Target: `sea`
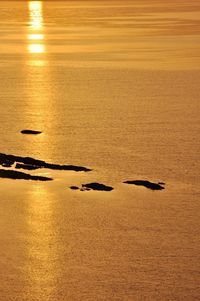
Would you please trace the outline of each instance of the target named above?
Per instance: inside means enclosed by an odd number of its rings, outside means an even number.
[[[42,168],[24,172],[34,175],[50,177],[54,180],[47,182],[0,178],[0,301],[200,301],[200,180],[199,175],[200,135],[200,0],[135,0],[3,1],[0,6],[0,153],[33,158],[55,164],[76,165],[91,168],[91,172],[80,172]],[[142,186],[124,184],[124,181],[142,180],[162,184],[164,189],[155,191]],[[81,191],[82,184],[97,182],[113,187],[113,191]],[[40,135],[25,135],[20,132],[25,129],[41,131]],[[15,170],[15,167],[0,166],[0,169]],[[81,188],[73,191],[70,186]]]

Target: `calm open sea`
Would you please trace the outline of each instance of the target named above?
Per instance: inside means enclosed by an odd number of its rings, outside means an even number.
[[[199,238],[200,224],[200,190],[199,186],[200,118],[200,2],[196,0],[180,0],[166,1],[158,0],[88,1],[0,1],[0,110],[1,114],[0,153],[28,156],[54,163],[80,165],[92,168],[93,172],[81,173],[40,169],[29,173],[53,177],[53,182],[38,182],[0,179],[0,300],[5,301],[144,301],[192,301],[200,299],[200,242]],[[113,186],[113,192],[71,191],[68,187],[95,181]],[[153,191],[140,187],[125,185],[123,181],[138,179],[166,182],[165,190]],[[24,129],[43,131],[39,136],[23,135],[19,132]]]

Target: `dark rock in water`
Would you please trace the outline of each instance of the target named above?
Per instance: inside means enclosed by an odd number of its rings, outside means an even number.
[[[113,190],[113,188],[109,186],[104,185],[104,184],[97,183],[93,182],[95,183],[82,184],[82,187],[78,188],[80,187],[75,186],[71,186],[70,189],[77,190],[79,189],[81,191],[88,191],[92,190],[101,191],[109,191]]]
[[[19,169],[30,170],[35,170],[41,168],[40,166],[33,165],[27,164],[25,164],[17,163],[15,167],[15,168]]]
[[[5,162],[1,164],[3,167],[7,167],[8,168],[12,166],[14,164],[9,162]]]
[[[80,188],[76,186],[71,186],[70,189],[74,190],[78,190]]]
[[[9,159],[5,156],[1,156],[1,153],[0,156],[0,165],[2,165],[4,167],[11,167],[14,163],[14,161]]]
[[[40,167],[56,170],[66,170],[71,171],[69,170],[78,172],[80,171],[87,172],[92,170],[90,169],[85,167],[79,166],[70,165],[66,165],[52,164],[44,162],[43,166]]]
[[[25,173],[12,170],[8,170],[0,169],[0,178],[17,179],[27,180],[44,181],[50,181],[54,179],[50,178],[42,176],[35,176]]]
[[[159,184],[150,182],[146,180],[134,180],[132,181],[126,181],[122,183],[137,185],[138,186],[143,186],[152,190],[161,190],[166,188],[163,187]]]
[[[82,189],[85,190],[92,190],[105,191],[109,191],[113,190],[113,188],[109,186],[104,185],[104,184],[97,183],[93,182],[95,183],[82,184]]]
[[[31,165],[36,166],[39,168],[46,168],[56,170],[69,170],[78,172],[81,171],[86,172],[91,171],[91,169],[84,167],[80,166],[68,165],[64,165],[54,164],[48,163],[44,161],[35,159],[30,157],[24,157],[12,155],[8,155],[0,153],[0,164],[4,163],[8,161],[15,162],[19,162],[27,165]]]
[[[29,130],[22,130],[21,133],[24,134],[31,134],[35,135],[43,133],[41,131]]]
[[[41,160],[37,160],[29,157],[24,157],[12,155],[8,155],[6,154],[0,153],[0,164],[10,161],[8,162],[12,162],[12,164],[16,162],[19,162],[24,164],[38,166],[38,167],[42,167],[46,164],[45,162]]]

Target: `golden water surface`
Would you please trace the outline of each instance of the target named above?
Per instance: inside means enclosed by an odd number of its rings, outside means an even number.
[[[165,1],[159,0],[83,1],[0,1],[0,80],[1,140],[0,153],[28,156],[54,163],[87,166],[94,170],[89,173],[80,173],[40,169],[29,173],[55,178],[53,182],[40,182],[0,179],[0,301],[77,301],[82,300],[127,301],[188,301],[199,300],[199,262],[199,219],[199,174],[200,126],[199,122],[200,76],[200,3],[196,0],[183,0]],[[114,186],[113,192],[71,191],[68,187],[95,181]],[[126,186],[123,181],[137,179],[166,182],[164,191],[151,191],[143,187]],[[22,129],[41,130],[43,134],[36,136],[20,135]]]

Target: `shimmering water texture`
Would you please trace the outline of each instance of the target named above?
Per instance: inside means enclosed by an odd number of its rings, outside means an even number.
[[[166,1],[156,0],[90,1],[0,1],[0,108],[1,112],[0,183],[0,300],[5,301],[157,301],[192,301],[200,299],[200,258],[199,254],[200,206],[199,172],[200,128],[199,118],[200,80],[200,2],[196,0],[182,0]]]

